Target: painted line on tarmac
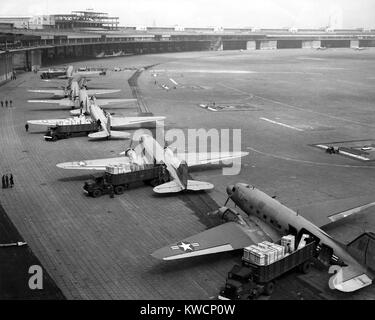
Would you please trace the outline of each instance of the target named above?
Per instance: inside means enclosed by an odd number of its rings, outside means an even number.
[[[291,129],[298,131],[305,131],[301,129],[296,127],[292,126],[279,122],[266,118],[262,117],[260,119],[271,123],[274,124],[278,125]]]
[[[354,158],[364,161],[369,161],[372,159],[358,155],[348,152],[341,150],[340,149],[340,154],[341,154]],[[327,150],[329,147],[325,145],[316,145],[316,147]]]
[[[355,165],[337,164],[327,163],[317,162],[306,160],[297,159],[284,156],[280,156],[260,151],[251,147],[247,147],[246,149],[254,152],[263,156],[269,157],[281,160],[290,161],[303,164],[310,165],[322,166],[335,167],[354,168],[371,169],[375,169],[375,166],[365,166]]]
[[[242,93],[250,97],[255,97],[264,101],[272,102],[272,103],[280,105],[288,108],[310,113],[315,114],[329,118],[355,124],[358,125],[373,128],[375,128],[375,126],[371,124],[361,122],[344,118],[335,116],[328,114],[296,106],[281,102],[271,99],[252,94],[253,93],[246,92],[223,84],[219,84],[222,86]]]

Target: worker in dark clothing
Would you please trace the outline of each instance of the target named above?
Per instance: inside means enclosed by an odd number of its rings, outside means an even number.
[[[5,188],[8,188],[9,186],[9,179],[8,175],[5,175]]]
[[[28,132],[29,128],[29,124],[27,123],[26,122],[25,127],[26,132]]]
[[[10,100],[9,103],[10,103],[10,107],[12,107],[12,100]]]
[[[4,103],[1,99],[1,107],[4,107]]]
[[[109,190],[110,192],[110,198],[114,198],[114,189],[113,185],[111,185]]]
[[[9,181],[11,189],[12,187],[13,189],[14,184],[14,180],[12,172],[10,175]]]
[[[8,100],[5,100],[5,106],[8,107]]]
[[[5,189],[6,188],[5,177],[3,174],[2,179],[2,188]]]
[[[98,127],[102,126],[101,125],[101,120],[99,119],[98,118],[97,123]]]

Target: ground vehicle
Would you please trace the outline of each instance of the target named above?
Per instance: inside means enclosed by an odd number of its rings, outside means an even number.
[[[126,173],[114,174],[107,172],[103,175],[98,177],[94,180],[86,181],[83,188],[90,196],[95,198],[99,197],[103,194],[110,194],[112,186],[115,194],[119,195],[124,193],[131,185],[137,182],[143,182],[155,186],[165,182],[169,181],[169,175],[164,164],[147,164],[142,167],[142,169],[129,172]]]
[[[240,300],[249,299],[257,299],[261,294],[270,295],[273,293],[276,278],[297,267],[301,273],[309,273],[311,266],[311,260],[315,254],[316,248],[315,242],[311,242],[301,249],[297,250],[281,259],[271,264],[263,266],[243,261],[241,266],[235,265],[228,274],[226,285],[220,292],[219,299],[225,300],[230,299]]]
[[[98,124],[95,122],[90,122],[92,123],[75,124],[63,125],[58,125],[53,127],[49,127],[44,137],[46,141],[55,141],[61,139],[65,139],[70,137],[79,135],[84,134],[86,135],[93,132],[98,132],[99,128]]]

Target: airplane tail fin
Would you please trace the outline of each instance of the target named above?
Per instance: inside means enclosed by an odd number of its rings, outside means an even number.
[[[350,254],[357,259],[357,261],[375,271],[375,234],[371,232],[367,232],[369,233],[364,233],[352,241],[346,246]]]

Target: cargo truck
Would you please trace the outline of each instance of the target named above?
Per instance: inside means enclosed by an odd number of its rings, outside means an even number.
[[[143,182],[152,186],[156,186],[169,181],[169,174],[166,168],[165,164],[147,164],[125,173],[112,173],[107,171],[101,176],[89,181],[86,181],[83,188],[88,195],[95,198],[99,197],[104,194],[109,194],[112,187],[115,194],[120,195],[133,185],[139,182]]]
[[[69,124],[57,125],[53,127],[49,127],[44,137],[46,141],[55,141],[61,139],[66,139],[70,137],[82,135],[86,135],[93,132],[96,132],[100,129],[97,123],[93,121],[88,123],[78,124]]]
[[[296,269],[305,274],[309,272],[312,264],[312,259],[315,255],[316,251],[316,243],[313,241],[305,246],[286,255],[282,258],[268,265],[261,265],[242,259],[242,265],[235,265],[228,274],[225,287],[221,291],[218,297],[221,300],[250,300],[258,298],[261,294],[269,296],[273,294],[276,279],[292,269]]]

